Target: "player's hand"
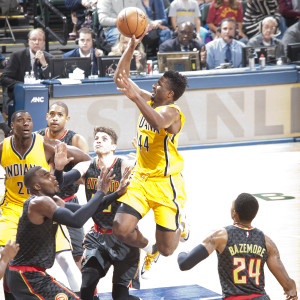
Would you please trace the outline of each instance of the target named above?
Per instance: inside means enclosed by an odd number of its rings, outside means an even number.
[[[138,95],[132,84],[129,79],[125,71],[124,70],[123,74],[121,73],[117,79],[118,83],[117,85],[122,87],[123,88],[119,87],[116,89],[124,93],[129,99],[133,101],[137,100],[138,96]]]
[[[99,177],[98,176],[97,186],[97,190],[100,191],[101,191],[106,195],[109,190],[111,180],[115,177],[115,174],[112,175],[113,169],[110,169],[110,170],[104,167],[101,169],[101,173]]]
[[[131,173],[132,167],[128,166],[127,166],[124,171],[123,176],[120,182],[119,186],[117,190],[117,192],[119,196],[123,195],[126,191],[129,184],[130,183],[129,176]]]
[[[286,296],[286,300],[298,300],[297,291],[293,291],[295,292],[290,292],[284,293]]]
[[[19,250],[19,244],[16,243],[16,241],[12,241],[12,243],[9,239],[1,253],[1,260],[5,261],[7,263],[15,257]]]
[[[61,142],[57,145],[55,145],[55,154],[54,158],[55,168],[58,170],[63,170],[66,165],[73,160],[74,160],[74,157],[67,157],[67,146],[65,143]]]
[[[58,196],[56,195],[54,196],[52,197],[54,198],[52,198],[57,205],[57,206],[64,207],[65,207],[65,201]]]

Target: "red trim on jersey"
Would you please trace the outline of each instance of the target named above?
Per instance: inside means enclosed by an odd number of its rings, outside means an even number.
[[[65,130],[62,136],[57,139],[60,140],[67,134],[68,130],[69,129],[65,129]],[[45,137],[46,135],[49,139],[49,133],[48,135],[49,131],[49,128],[46,128],[45,133]]]
[[[242,229],[247,230],[251,230],[255,228],[251,226],[252,227],[246,227],[236,224],[233,225],[235,226]]]
[[[252,299],[258,297],[263,296],[263,294],[259,294],[255,293],[256,294],[244,295],[240,295],[232,296],[224,298],[224,300],[237,300]]]
[[[39,267],[35,266],[12,266],[10,265],[8,266],[10,270],[14,270],[18,271],[29,272],[27,271],[31,272],[34,271],[45,272],[46,269],[44,268]]]
[[[75,195],[70,196],[65,198],[61,198],[63,199],[61,200],[68,201],[75,198]]]
[[[112,229],[107,229],[100,226],[96,224],[94,224],[94,230],[99,233],[104,234],[112,234]]]
[[[110,167],[107,168],[110,169],[111,169],[116,162],[117,160],[117,156]],[[101,168],[98,164],[98,160],[97,158],[96,163],[97,166],[100,170]]]

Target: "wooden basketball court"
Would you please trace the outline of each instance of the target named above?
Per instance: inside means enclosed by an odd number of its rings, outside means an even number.
[[[299,291],[300,283],[300,203],[300,142],[289,143],[269,144],[205,149],[187,150],[181,152],[185,160],[184,176],[186,181],[186,189],[188,200],[186,204],[186,211],[191,228],[190,239],[185,244],[181,243],[175,253],[170,257],[160,257],[157,264],[153,268],[152,277],[147,280],[141,279],[141,291],[131,291],[143,299],[220,299],[221,291],[217,271],[217,259],[215,253],[189,271],[181,272],[177,264],[177,255],[180,251],[189,250],[197,245],[212,231],[232,223],[230,216],[230,209],[232,201],[242,192],[254,194],[259,201],[260,208],[253,225],[261,229],[272,238],[279,248],[282,260],[291,278],[295,280]],[[268,270],[266,265],[265,273],[266,281],[266,290],[272,300],[280,300],[285,299],[282,288],[273,276]],[[155,225],[151,211],[140,223],[140,230],[154,242],[154,235]],[[112,270],[110,270],[106,277],[98,283],[98,292],[103,296],[99,299],[112,299],[110,295]],[[66,284],[66,277],[56,264],[49,272]],[[80,200],[84,204],[83,190],[80,189]],[[87,231],[93,223],[89,222],[84,226]],[[4,182],[1,178],[1,189],[3,192]],[[141,265],[145,254],[141,253]]]

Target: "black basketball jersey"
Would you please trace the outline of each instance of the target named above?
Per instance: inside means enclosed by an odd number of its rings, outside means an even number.
[[[228,234],[228,239],[227,244],[224,250],[221,254],[217,253],[218,259],[218,270],[223,294],[223,298],[235,295],[247,295],[256,293],[261,294],[265,294],[264,285],[264,265],[268,257],[264,233],[256,228],[244,228],[233,225],[225,227]]]
[[[85,175],[85,188],[87,201],[89,201],[94,194],[96,193],[97,189],[97,179],[101,172],[97,164],[97,157],[92,160],[92,161]],[[114,201],[110,206],[102,211],[96,212],[92,217],[95,223],[100,226],[107,229],[112,229],[114,217],[118,208],[120,204],[118,201]],[[121,170],[122,159],[117,157],[112,165],[109,169],[113,168],[113,173],[115,176],[111,183],[108,194],[109,194],[117,190],[119,186],[119,183],[122,177]]]
[[[71,184],[61,189],[60,190],[57,194],[58,196],[62,198],[66,198],[71,196],[77,193],[78,189],[79,189],[79,185],[75,184]],[[68,145],[72,145],[72,140],[76,132],[75,132],[71,130],[65,129],[65,131],[62,137],[59,138],[60,141],[65,143]],[[71,162],[65,166],[64,170],[65,172],[69,171],[74,167],[74,163],[72,162]],[[39,131],[37,132],[41,135],[44,136],[48,136],[48,132],[49,128],[47,128]]]
[[[30,201],[37,196],[32,196],[24,202],[23,211],[21,216],[19,220],[17,232],[16,241],[20,245],[20,249],[17,254],[15,258],[10,262],[10,265],[15,266],[35,266],[47,269],[52,267],[55,259],[55,237],[57,229],[57,223],[54,223],[52,219],[45,218],[44,224],[37,225],[32,223],[27,216],[28,208]]]

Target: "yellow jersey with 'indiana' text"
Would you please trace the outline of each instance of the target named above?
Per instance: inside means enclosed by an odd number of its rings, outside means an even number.
[[[182,156],[177,152],[179,134],[182,129],[185,120],[184,116],[177,105],[173,104],[167,106],[176,108],[180,114],[181,122],[181,126],[180,131],[176,134],[169,133],[164,129],[155,129],[151,127],[142,114],[140,114],[137,126],[137,164],[135,170],[150,177],[162,177],[177,174],[181,172],[184,164]],[[154,108],[158,113],[164,106]],[[148,104],[151,106],[154,102],[149,100]]]
[[[3,140],[3,147],[1,160],[1,164],[5,171],[5,194],[3,202],[8,202],[17,205],[22,206],[25,201],[30,195],[27,189],[24,184],[24,176],[27,171],[31,168],[38,165],[50,170],[50,168],[46,160],[43,142],[43,137],[38,134],[32,133],[32,141],[30,146],[24,155],[22,156],[17,152],[14,146],[14,137],[12,136]]]

